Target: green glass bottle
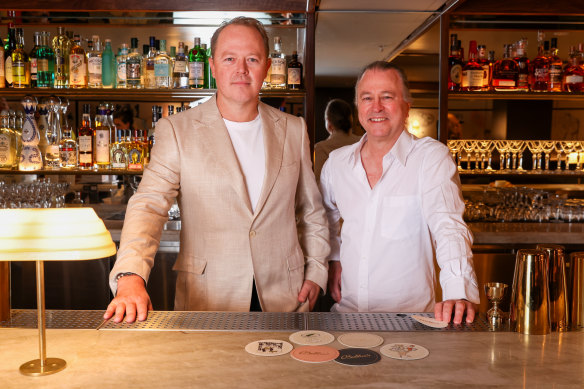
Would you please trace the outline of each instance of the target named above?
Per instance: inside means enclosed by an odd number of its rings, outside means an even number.
[[[204,79],[205,59],[206,55],[201,48],[200,43],[200,38],[196,37],[194,39],[194,47],[190,50],[189,55],[189,88],[196,89],[200,89],[204,88]]]
[[[115,77],[116,75],[114,63],[115,59],[111,46],[111,40],[106,38],[105,43],[105,47],[102,54],[102,88],[113,88],[115,85]]]
[[[37,87],[42,88],[53,88],[55,75],[54,76],[55,58],[54,51],[49,45],[50,37],[50,33],[43,31],[41,34],[41,44],[37,51]]]

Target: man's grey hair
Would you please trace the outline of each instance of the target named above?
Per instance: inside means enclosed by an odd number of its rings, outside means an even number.
[[[357,81],[355,87],[355,103],[357,106],[358,100],[358,87],[365,73],[370,70],[377,70],[382,71],[395,70],[402,82],[403,92],[403,100],[408,103],[411,103],[413,100],[410,92],[409,85],[405,72],[399,67],[395,65],[385,61],[374,61],[363,68],[358,76]]]
[[[268,35],[264,27],[261,22],[253,18],[241,16],[222,23],[219,28],[217,28],[212,36],[210,44],[211,44],[211,56],[214,57],[219,36],[223,29],[231,25],[237,25],[250,27],[255,29],[261,36],[263,41],[266,57],[267,58],[269,54],[269,40]]]

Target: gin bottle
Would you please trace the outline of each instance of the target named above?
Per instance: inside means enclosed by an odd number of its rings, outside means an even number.
[[[127,67],[128,47],[126,43],[123,43],[121,48],[120,53],[116,58],[116,66],[117,70],[116,75],[116,88],[126,88],[127,84]]]
[[[38,144],[40,140],[37,124],[34,117],[37,104],[37,99],[31,96],[25,96],[21,101],[25,111],[26,117],[22,129],[21,138],[22,146],[20,150],[19,162],[18,167],[20,171],[30,171],[41,170],[43,166],[43,162]]]
[[[142,88],[141,82],[142,74],[142,57],[138,51],[138,38],[131,38],[131,52],[128,54],[126,62],[126,88]]]
[[[216,89],[216,82],[211,70],[211,68],[209,65],[209,59],[211,56],[211,47],[207,48],[207,44],[202,44],[201,46],[203,50],[204,50],[206,54],[205,59],[205,88],[210,89]]]
[[[53,88],[55,75],[54,76],[55,57],[53,49],[49,46],[50,37],[50,33],[43,31],[41,34],[41,44],[37,51],[37,87],[42,88]]]
[[[15,132],[9,125],[9,117],[7,111],[3,110],[0,114],[0,170],[11,170],[16,166],[17,156],[17,137]]]
[[[160,40],[160,50],[154,60],[154,64],[155,82],[156,88],[160,88],[165,89],[171,88],[172,63],[170,58],[166,52],[166,40]]]
[[[189,87],[188,59],[185,53],[184,42],[179,42],[178,50],[178,54],[176,56],[173,67],[173,84],[174,88],[184,89]]]
[[[150,42],[149,51],[147,55],[144,59],[144,64],[143,68],[145,69],[144,76],[144,87],[150,89],[156,88],[155,69],[156,48],[155,43],[155,37],[151,35]]]
[[[103,67],[102,52],[100,38],[98,35],[93,35],[91,40],[87,42],[90,48],[87,53],[88,69],[88,87],[93,88],[102,88],[102,75]]]
[[[68,67],[69,61],[68,62],[71,46],[71,42],[65,34],[64,27],[58,27],[58,34],[52,39],[52,46],[55,57],[55,79],[54,88],[64,88],[68,87],[69,75]]]
[[[274,39],[274,51],[270,54],[271,64],[270,87],[274,89],[286,89],[286,75],[287,71],[286,66],[286,61],[285,54],[281,50],[281,38],[277,36]]]
[[[204,88],[205,84],[205,60],[206,54],[202,50],[199,37],[194,37],[194,47],[190,50],[189,55],[189,87],[192,89],[200,89]]]

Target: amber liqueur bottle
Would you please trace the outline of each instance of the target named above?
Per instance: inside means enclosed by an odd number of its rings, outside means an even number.
[[[536,58],[532,61],[532,78],[531,91],[538,92],[547,92],[549,83],[549,60],[545,54],[545,45],[547,42],[541,44],[541,41],[538,47],[538,54]]]
[[[461,91],[478,91],[482,90],[483,86],[483,67],[478,63],[477,58],[477,42],[473,40],[469,43],[469,59],[467,63],[463,66],[462,70],[462,74]]]
[[[519,67],[517,86],[517,91],[529,91],[529,84],[530,86],[529,77],[529,70],[530,62],[527,56],[527,38],[521,38],[516,44],[516,54],[513,59],[516,61]]]
[[[491,80],[492,74],[491,75],[492,69],[492,65],[491,61],[487,58],[486,49],[486,45],[478,45],[478,56],[477,61],[481,67],[483,71],[483,82],[482,91],[490,91]]]
[[[568,92],[582,92],[584,89],[584,66],[580,63],[583,46],[580,42],[577,52],[573,46],[570,49],[570,58],[568,64],[565,66],[563,74],[563,91]]]
[[[450,54],[448,60],[448,66],[449,70],[448,77],[448,90],[453,91],[460,91],[462,86],[462,66],[463,64],[459,52],[460,47],[459,47],[457,38],[457,34],[451,34],[450,39],[451,44],[450,47]]]
[[[519,67],[516,61],[511,56],[511,52],[512,46],[507,44],[504,47],[503,58],[496,62],[493,69],[493,73],[492,86],[495,91],[515,91],[517,87],[517,83],[519,72]]]
[[[559,52],[557,42],[557,38],[553,37],[555,38],[551,38],[551,51],[549,57],[550,62],[549,67],[549,77],[550,81],[548,87],[548,91],[553,92],[562,92],[563,66],[563,60],[558,56]]]
[[[94,133],[91,124],[91,115],[90,117],[91,108],[91,104],[84,104],[83,107],[82,126],[78,130],[79,155],[78,164],[79,168],[84,169],[93,169],[93,143]]]

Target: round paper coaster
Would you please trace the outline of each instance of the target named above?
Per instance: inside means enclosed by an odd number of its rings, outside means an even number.
[[[252,342],[245,346],[245,350],[249,353],[254,355],[263,356],[277,356],[286,354],[290,352],[293,348],[291,344],[285,341],[279,340],[268,339],[266,340],[261,340]]]
[[[349,348],[340,350],[339,351],[339,355],[334,361],[346,365],[360,366],[373,364],[381,360],[381,355],[373,350],[360,348]]]
[[[331,334],[323,331],[314,331],[306,330],[302,331],[296,332],[290,335],[289,340],[297,344],[304,345],[323,345],[328,344],[334,341],[335,337]]]
[[[357,333],[351,333],[340,335],[337,340],[342,344],[348,347],[359,347],[370,348],[375,347],[380,345],[385,341],[382,337],[373,334],[356,332]]]
[[[303,362],[314,363],[318,363],[327,362],[335,359],[340,355],[338,350],[328,346],[302,346],[295,349],[291,352],[291,356],[295,359]]]
[[[429,350],[422,346],[414,344],[408,343],[392,343],[381,347],[380,352],[384,355],[391,358],[395,359],[406,360],[415,360],[424,358],[429,355]]]

